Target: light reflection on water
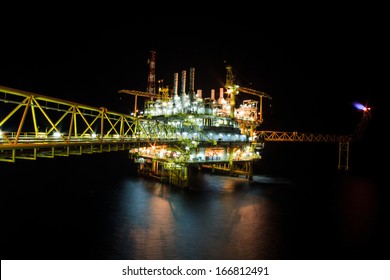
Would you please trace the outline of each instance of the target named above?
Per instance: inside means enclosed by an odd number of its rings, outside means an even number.
[[[251,183],[245,178],[222,176],[210,173],[190,172],[190,186],[186,191],[151,179],[139,177],[131,172],[127,155],[103,155],[89,157],[50,159],[32,163],[24,161],[1,165],[0,174],[12,184],[3,184],[0,190],[2,217],[1,246],[2,259],[339,259],[347,258],[370,259],[387,258],[390,245],[388,240],[389,232],[387,225],[388,215],[387,184],[378,184],[360,177],[330,178],[327,173],[315,174],[300,171],[299,167],[292,169],[293,179],[275,176],[255,175]],[[61,174],[57,170],[67,170]]]
[[[277,226],[281,224],[281,209],[276,203],[268,199],[261,194],[261,189],[254,187],[245,178],[228,177],[206,174],[202,174],[193,180],[189,190],[181,191],[174,187],[141,178],[132,178],[122,183],[120,206],[121,222],[115,225],[114,232],[120,232],[117,236],[122,236],[121,240],[116,246],[113,258],[138,259],[243,259],[272,258],[277,256],[278,247],[282,245],[282,229]],[[253,184],[260,183],[264,180],[271,184],[272,179],[255,176]]]

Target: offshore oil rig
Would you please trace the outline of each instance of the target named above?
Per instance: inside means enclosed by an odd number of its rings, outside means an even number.
[[[156,55],[155,51],[150,51],[148,85],[146,91],[128,90],[119,90],[119,93],[131,94],[135,97],[133,116],[140,119],[150,119],[174,128],[178,136],[171,142],[161,139],[154,142],[149,140],[148,145],[142,144],[129,150],[129,156],[137,165],[138,174],[160,179],[162,181],[185,188],[188,184],[188,171],[190,167],[196,167],[200,170],[205,169],[233,176],[244,176],[251,181],[253,176],[253,162],[261,158],[259,151],[264,148],[264,141],[254,131],[263,123],[263,98],[272,99],[270,95],[260,91],[241,87],[235,84],[232,66],[226,66],[227,73],[225,86],[218,91],[212,90],[209,97],[204,97],[201,89],[195,90],[195,69],[190,67],[189,76],[189,83],[187,89],[187,71],[182,70],[179,84],[179,73],[174,73],[172,90],[167,86],[160,86],[156,89],[155,67]],[[255,99],[247,99],[237,106],[235,97],[240,91],[258,97]],[[138,110],[138,96],[145,98],[143,110]]]
[[[235,82],[232,67],[227,65],[226,83],[219,91],[211,90],[209,97],[204,97],[201,90],[195,90],[195,68],[190,68],[188,89],[186,71],[181,72],[179,89],[179,73],[174,73],[172,89],[160,85],[156,91],[155,68],[155,52],[151,50],[147,91],[121,90],[118,92],[135,96],[134,110],[131,114],[112,111],[104,107],[96,107],[11,88],[0,86],[0,162],[13,162],[17,159],[35,160],[39,158],[52,158],[56,157],[129,150],[129,156],[136,165],[139,174],[157,178],[162,181],[181,187],[189,186],[189,168],[205,169],[231,176],[244,176],[252,181],[253,176],[253,163],[261,158],[260,152],[266,142],[319,142],[338,143],[339,151],[338,170],[348,171],[350,143],[360,139],[371,117],[370,108],[361,104],[354,105],[357,109],[363,111],[363,116],[355,131],[349,135],[342,135],[277,131],[266,131],[258,129],[263,122],[263,99],[272,100],[271,96],[263,92],[238,86]],[[241,92],[256,97],[252,99],[241,98],[243,104],[236,104],[236,96]],[[142,110],[138,110],[138,97],[145,98]]]

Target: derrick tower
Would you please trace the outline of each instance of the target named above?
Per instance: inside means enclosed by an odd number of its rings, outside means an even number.
[[[232,70],[232,67],[229,65],[226,66],[227,73],[225,87],[227,91],[228,96],[230,99],[230,117],[233,118],[234,118],[235,100],[235,96],[238,92],[237,93],[237,89],[234,84],[234,78]]]
[[[156,94],[156,90],[155,71],[156,53],[153,49],[151,52],[150,50],[150,57],[148,60],[149,67],[148,84],[147,89],[147,93],[154,94]]]

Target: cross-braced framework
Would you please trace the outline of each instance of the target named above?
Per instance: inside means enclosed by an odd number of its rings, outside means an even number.
[[[179,141],[180,137],[175,127],[165,124],[146,119],[142,119],[109,110],[103,107],[99,108],[14,89],[4,87],[0,87],[0,161],[14,162],[16,158],[33,159],[40,157],[53,157],[57,155],[65,155],[129,149],[135,145],[145,144],[151,141],[172,142]]]

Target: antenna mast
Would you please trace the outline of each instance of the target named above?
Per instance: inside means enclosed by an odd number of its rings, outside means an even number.
[[[150,58],[148,59],[149,69],[148,82],[147,93],[154,94],[156,94],[156,90],[155,71],[156,53],[153,49],[151,52],[150,50]]]

